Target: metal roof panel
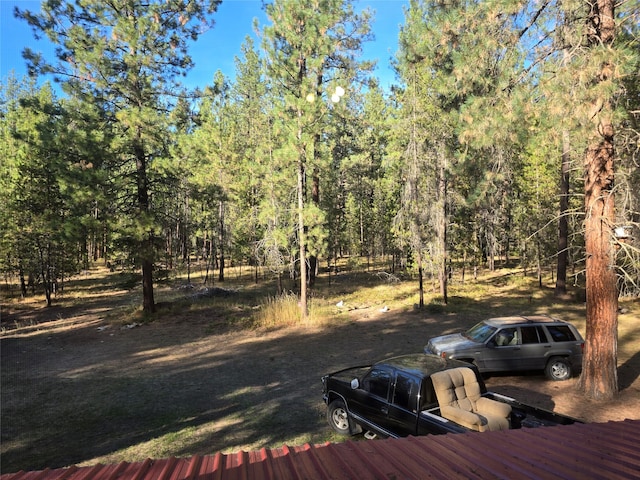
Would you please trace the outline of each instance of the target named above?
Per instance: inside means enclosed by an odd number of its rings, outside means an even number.
[[[175,459],[146,460],[142,462],[42,470],[0,475],[0,480],[267,480],[338,480],[439,479],[510,479],[514,478],[543,479],[640,479],[640,419],[598,424],[581,424],[492,432],[438,435],[369,441],[365,440],[290,447],[285,445],[280,448]]]

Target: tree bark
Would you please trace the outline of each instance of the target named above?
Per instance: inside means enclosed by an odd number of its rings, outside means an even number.
[[[155,312],[155,305],[153,287],[153,276],[154,250],[153,233],[149,232],[146,237],[141,241],[139,253],[141,257],[143,297],[143,311],[149,313]],[[147,216],[149,212],[149,206],[148,183],[146,168],[146,159],[143,146],[140,140],[134,147],[136,162],[137,186],[137,199],[139,212],[142,218]],[[138,131],[138,138],[142,134]]]
[[[303,113],[301,109],[298,110],[298,129],[297,134],[298,150],[297,180],[298,226],[299,257],[300,289],[300,309],[302,318],[306,319],[308,315],[307,298],[307,271],[305,223],[304,218],[305,186],[305,163],[306,151],[303,142],[302,117]]]
[[[560,188],[560,212],[558,224],[558,250],[556,276],[556,281],[554,294],[557,298],[566,295],[566,280],[568,257],[568,221],[567,217],[569,208],[569,188],[570,166],[570,144],[568,131],[563,131],[563,145],[561,175]]]
[[[609,124],[606,129],[610,133],[597,144],[588,148],[586,162],[585,199],[586,217],[585,224],[586,258],[586,344],[580,388],[589,398],[604,399],[612,398],[618,390],[617,367],[617,319],[618,297],[611,230],[615,220],[613,188],[613,128]]]
[[[51,248],[50,244],[47,245],[47,259],[45,260],[44,252],[44,248],[38,240],[38,247],[40,259],[40,266],[43,285],[45,291],[46,303],[47,308],[52,306],[52,285],[50,273],[51,267],[49,257],[49,252]]]
[[[448,294],[447,257],[447,224],[448,214],[446,206],[447,190],[447,174],[445,154],[440,152],[440,163],[438,183],[438,200],[439,204],[438,221],[439,225],[437,230],[438,236],[437,242],[438,242],[441,258],[439,264],[438,270],[440,290],[444,305],[448,305]]]
[[[419,308],[421,311],[424,307],[424,292],[423,275],[423,271],[422,264],[420,261],[418,269],[419,285]]]
[[[219,256],[220,260],[219,265],[219,271],[218,280],[223,283],[225,279],[225,206],[224,201],[220,201],[219,204],[219,246]]]
[[[21,293],[21,299],[25,299],[27,295],[27,285],[25,280],[24,269],[22,265],[22,261],[20,261],[19,266],[20,289]]]
[[[587,397],[603,400],[612,398],[618,392],[617,363],[617,323],[618,295],[616,281],[614,246],[612,240],[612,231],[615,225],[614,182],[614,130],[612,120],[612,107],[610,98],[599,98],[594,105],[592,116],[595,132],[585,155],[585,214],[586,276],[586,342],[583,369],[579,387]],[[613,45],[615,29],[614,0],[599,0],[591,6],[589,21],[589,40],[592,48],[601,48]],[[615,67],[605,61],[596,82],[602,83],[610,81]]]
[[[320,180],[317,166],[316,168],[315,166],[312,177],[311,200],[315,206],[319,207],[320,199]],[[308,271],[308,284],[310,288],[314,288],[316,277],[317,263],[317,259],[316,255],[309,255],[308,262],[309,266]],[[319,135],[316,135],[315,140],[317,146],[320,140]],[[313,152],[317,151],[316,147]],[[313,154],[317,156],[317,153]]]
[[[298,225],[300,273],[300,307],[302,318],[307,318],[308,314],[307,301],[307,282],[306,247],[304,213],[304,179],[305,171],[303,159],[303,154],[301,153],[298,166]],[[301,131],[299,140],[301,141]]]
[[[142,262],[142,267],[143,299],[143,311],[150,313],[155,312],[155,305],[153,287],[153,262],[148,259],[144,259]]]

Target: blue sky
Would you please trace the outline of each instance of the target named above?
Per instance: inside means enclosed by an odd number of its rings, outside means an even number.
[[[253,19],[257,18],[261,26],[267,23],[260,0],[224,0],[214,17],[216,23],[213,29],[204,34],[193,46],[190,52],[196,65],[189,73],[186,80],[189,87],[203,87],[212,83],[214,74],[218,69],[231,79],[235,78],[235,68],[234,57],[241,55],[240,48],[247,35],[255,36],[253,29]],[[46,38],[36,42],[29,26],[24,22],[13,17],[14,6],[39,12],[40,2],[29,0],[0,0],[0,76],[4,79],[12,69],[18,77],[26,74],[26,67],[21,55],[22,50],[28,46],[35,51],[42,52],[46,58],[53,58],[53,47]],[[396,52],[399,27],[404,21],[403,6],[408,5],[408,0],[359,0],[355,2],[357,8],[369,6],[375,13],[373,28],[376,40],[365,45],[363,59],[378,59],[378,66],[375,73],[383,87],[387,88],[394,83],[394,75],[389,66],[389,60]]]

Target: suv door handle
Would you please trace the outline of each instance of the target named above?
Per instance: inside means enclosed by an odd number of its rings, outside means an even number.
[[[389,411],[387,406],[381,408],[381,412],[384,414],[388,414]]]

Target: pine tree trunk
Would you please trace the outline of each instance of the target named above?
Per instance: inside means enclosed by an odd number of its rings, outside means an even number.
[[[617,369],[617,319],[618,297],[613,247],[611,240],[611,227],[615,221],[613,188],[613,130],[610,124],[607,129],[611,134],[603,139],[600,143],[588,149],[586,161],[587,167],[585,189],[586,216],[585,223],[586,249],[586,348],[580,387],[589,398],[604,399],[612,398],[618,390]]]
[[[557,298],[566,295],[566,281],[568,254],[568,221],[567,217],[569,212],[569,187],[570,165],[570,150],[569,134],[566,130],[563,134],[563,146],[560,191],[560,214],[558,224],[558,250],[556,276],[556,281],[554,294]]]
[[[153,256],[154,248],[152,234],[150,231],[147,237],[140,242],[140,249],[139,253],[142,259],[141,263],[142,269],[143,303],[143,311],[149,313],[155,312],[155,305],[153,287]],[[146,168],[146,160],[143,146],[139,141],[134,147],[136,162],[137,184],[137,194],[138,208],[141,216],[144,217],[148,214],[149,210],[148,182]],[[139,131],[138,135],[139,139],[141,135]]]
[[[19,268],[20,287],[21,295],[21,299],[25,299],[27,295],[27,285],[25,280],[24,269],[22,265],[22,261],[20,261]]]
[[[145,258],[142,263],[142,272],[143,294],[143,311],[151,313],[155,311],[155,307],[153,287],[153,262]]]
[[[225,278],[225,209],[224,202],[220,201],[219,206],[219,250],[220,254],[219,273],[218,278],[219,282],[224,282]]]
[[[422,264],[420,263],[418,268],[419,284],[419,308],[421,311],[424,307],[424,288],[423,275],[423,271]]]
[[[312,177],[311,200],[315,206],[319,208],[320,198],[320,181],[317,167],[314,167],[313,177]],[[309,262],[308,275],[308,282],[310,289],[315,285],[317,266],[317,257],[314,255],[309,255],[308,264]],[[316,145],[320,142],[319,134],[315,139]],[[317,152],[317,148],[313,150]]]
[[[47,307],[51,307],[52,303],[51,292],[51,286],[50,269],[49,256],[47,252],[47,258],[45,261],[44,251],[43,253],[44,247],[41,246],[38,240],[38,247],[40,259],[40,266],[43,285],[45,291],[46,305]],[[52,246],[47,245],[48,252]]]
[[[585,354],[579,387],[587,397],[603,400],[612,398],[618,392],[617,363],[617,322],[618,296],[616,280],[614,247],[611,236],[615,224],[614,183],[614,130],[612,122],[612,107],[610,99],[600,98],[594,106],[593,115],[595,133],[587,150],[585,160],[585,214],[586,278],[586,337]],[[615,27],[614,0],[599,0],[590,7],[590,44],[595,48],[613,45]],[[607,82],[613,73],[614,65],[603,63],[597,82]]]
[[[306,318],[308,315],[307,302],[307,273],[305,235],[304,212],[304,164],[301,156],[298,167],[298,225],[300,273],[300,307],[302,318]]]
[[[299,149],[298,153],[297,178],[298,228],[300,286],[300,302],[301,318],[306,319],[308,315],[307,300],[307,272],[306,241],[304,215],[305,187],[305,164],[306,150],[303,142],[302,117],[303,113],[300,108],[297,113],[298,117],[298,123],[297,140]],[[301,68],[301,76],[302,74],[302,66]]]
[[[446,262],[447,262],[447,210],[446,206],[447,190],[446,167],[446,161],[443,154],[441,153],[438,183],[439,211],[438,224],[438,243],[441,257],[440,262],[438,275],[439,275],[440,292],[443,299],[444,304],[448,305],[448,282]]]

